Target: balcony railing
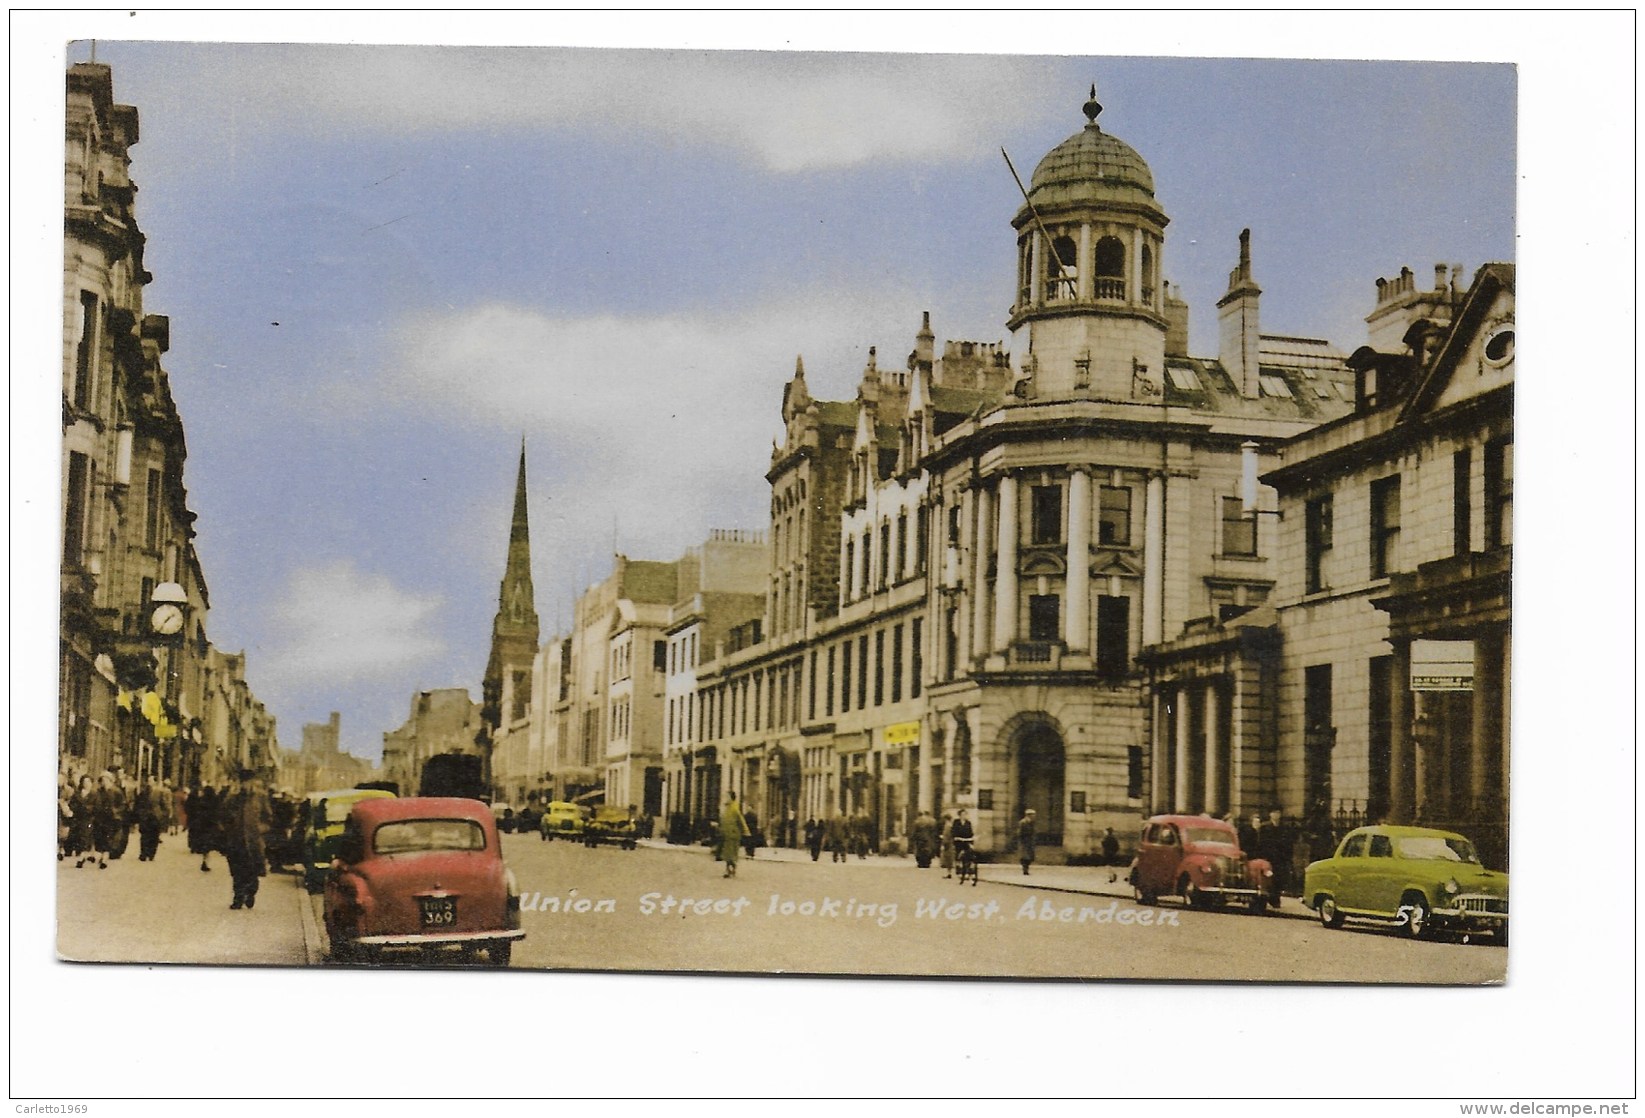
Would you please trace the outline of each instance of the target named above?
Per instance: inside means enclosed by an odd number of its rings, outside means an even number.
[[[1028,641],[1015,641],[1010,648],[1009,663],[1015,666],[1047,667],[1054,670],[1059,666],[1063,645],[1061,641]]]

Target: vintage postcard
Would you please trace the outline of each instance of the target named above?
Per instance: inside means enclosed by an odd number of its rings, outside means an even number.
[[[1629,894],[1628,679],[1612,602],[1630,554],[1614,505],[1628,433],[1610,338],[1633,309],[1613,263],[1632,259],[1631,137],[1621,15],[1031,12],[887,16],[614,15],[603,37],[564,15],[337,12],[318,18],[129,11],[14,15],[13,212],[13,297],[15,399],[14,539],[56,538],[57,616],[43,546],[15,547],[13,878],[13,1091],[20,1113],[85,1114],[88,1097],[770,1094],[1272,1096],[1626,1093],[1629,921],[1595,907]],[[1516,405],[1518,257],[1532,280],[1529,395]],[[1399,1070],[1348,1050],[1386,1022]],[[1552,327],[1553,292],[1575,293],[1584,328]],[[138,1027],[88,1044],[106,1007]],[[45,851],[45,782],[56,788],[55,857]],[[1560,1061],[1533,1058],[1551,1020],[1563,1035]],[[1574,33],[1586,60],[1549,59]]]
[[[1506,64],[96,41],[72,43],[66,70],[57,951],[72,961],[1471,985],[1503,982],[1509,959],[1517,70]]]

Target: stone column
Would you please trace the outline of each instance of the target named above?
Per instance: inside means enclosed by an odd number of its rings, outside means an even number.
[[[979,486],[975,490],[974,510],[975,514],[972,542],[973,575],[971,601],[972,608],[970,642],[970,655],[974,658],[984,656],[988,650],[988,625],[989,607],[987,574],[991,537],[989,527],[992,522],[992,505],[990,491]]]
[[[1389,821],[1398,824],[1410,823],[1414,813],[1414,757],[1412,729],[1413,709],[1410,689],[1410,646],[1408,641],[1397,641],[1393,646],[1392,678],[1390,688],[1390,756]]]
[[[1091,479],[1088,469],[1081,467],[1075,469],[1070,477],[1066,574],[1065,613],[1063,628],[1063,637],[1070,652],[1089,652],[1091,627],[1090,606]]]
[[[1044,296],[1044,255],[1049,246],[1045,245],[1042,237],[1037,228],[1029,236],[1030,300],[1032,305],[1037,306],[1042,304]]]
[[[999,480],[997,560],[995,596],[995,628],[993,645],[996,651],[1007,652],[1017,635],[1018,596],[1016,574],[1018,535],[1017,483],[1014,477],[1005,473]]]
[[[1191,792],[1189,780],[1190,776],[1189,750],[1190,712],[1192,693],[1186,685],[1182,683],[1175,692],[1175,761],[1173,811],[1182,812],[1188,810]]]
[[[1495,664],[1491,655],[1492,643],[1487,637],[1476,635],[1473,642],[1474,684],[1471,694],[1471,718],[1468,771],[1469,775],[1469,812],[1490,811],[1487,801],[1492,776],[1490,760],[1492,728],[1495,721],[1495,711],[1491,708]]]
[[[1076,296],[1081,301],[1088,302],[1093,298],[1094,286],[1093,274],[1094,264],[1090,223],[1085,221],[1080,227],[1076,262],[1077,274],[1077,283]]]
[[[1142,253],[1143,236],[1141,227],[1132,229],[1132,241],[1128,271],[1130,279],[1130,286],[1128,292],[1128,301],[1133,305],[1143,305],[1143,277],[1141,257]],[[1164,370],[1156,370],[1163,375]]]
[[[1155,690],[1152,702],[1152,724],[1150,758],[1150,780],[1151,796],[1148,810],[1150,814],[1162,813],[1168,809],[1170,792],[1169,775],[1169,755],[1168,720],[1167,711],[1171,705],[1167,698],[1168,693],[1163,687]]]
[[[1202,691],[1205,754],[1206,758],[1204,808],[1205,814],[1216,815],[1223,807],[1219,799],[1218,790],[1221,765],[1218,689],[1214,682],[1207,685]]]
[[[1144,520],[1144,563],[1142,621],[1142,644],[1147,645],[1161,643],[1163,636],[1164,551],[1164,477],[1156,473],[1149,478],[1146,489]]]

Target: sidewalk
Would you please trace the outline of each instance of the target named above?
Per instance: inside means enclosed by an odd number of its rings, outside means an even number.
[[[1028,875],[1022,874],[1020,862],[991,862],[979,866],[980,882],[1045,892],[1071,893],[1134,900],[1134,892],[1126,880],[1127,868],[1123,866],[1096,867],[1036,864]],[[870,854],[865,860],[851,855],[846,862],[835,865],[856,866],[904,867],[913,872],[922,872],[941,882],[942,872],[937,862],[924,872],[919,870],[912,856],[886,856]],[[760,847],[753,861],[790,862],[811,862],[809,850],[777,847]],[[1295,897],[1285,897],[1278,909],[1269,909],[1270,915],[1313,920],[1315,915]],[[639,841],[642,847],[710,856],[709,848],[699,846],[674,845],[655,839]],[[825,850],[818,864],[829,864],[829,855]],[[1165,904],[1177,903],[1167,898]]]
[[[221,853],[209,856],[210,872],[200,872],[200,856],[188,854],[186,835],[164,835],[154,862],[138,861],[138,839],[135,828],[123,857],[98,870],[93,863],[77,869],[73,858],[57,862],[57,952],[67,961],[268,965],[301,965],[306,959],[301,908],[308,900],[296,875],[272,872],[263,878],[253,910],[230,910],[232,889],[226,863]]]

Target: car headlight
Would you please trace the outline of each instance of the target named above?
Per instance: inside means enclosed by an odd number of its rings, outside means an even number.
[[[1448,894],[1455,894],[1460,892],[1460,883],[1453,878],[1445,882],[1442,888]]]

